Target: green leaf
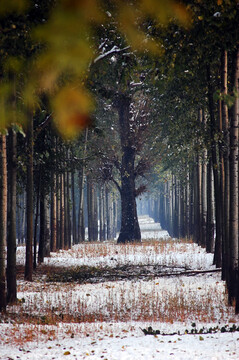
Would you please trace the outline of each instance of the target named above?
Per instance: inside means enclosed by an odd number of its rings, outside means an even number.
[[[16,123],[12,125],[12,129],[17,133],[19,133],[24,137],[26,136],[25,132],[23,130],[22,126],[19,124]]]

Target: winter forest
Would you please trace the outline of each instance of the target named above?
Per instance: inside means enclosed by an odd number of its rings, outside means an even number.
[[[239,206],[239,2],[235,0],[17,0],[1,0],[0,9],[0,359],[44,359],[64,358],[73,359],[189,359],[236,359],[239,349],[238,339],[239,323],[239,231],[238,226]],[[82,354],[77,349],[76,340],[81,344]]]

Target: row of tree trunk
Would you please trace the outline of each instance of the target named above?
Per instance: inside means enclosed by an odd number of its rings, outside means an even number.
[[[91,241],[111,239],[116,237],[120,221],[119,200],[110,185],[97,183],[85,169],[84,162],[78,174],[67,165],[71,155],[67,154],[63,166],[57,166],[58,172],[52,170],[50,178],[50,186],[45,175],[44,163],[35,168],[33,173],[33,130],[29,126],[26,139],[27,159],[26,190],[22,193],[17,193],[17,135],[14,130],[10,130],[8,136],[0,134],[0,311],[6,309],[6,305],[16,302],[17,298],[16,273],[16,254],[17,242],[26,244],[25,279],[31,281],[33,273],[33,268],[44,261],[44,257],[50,255],[50,251],[55,251],[59,249],[69,249],[72,245],[83,241],[87,238]],[[88,227],[88,234],[84,231]],[[33,174],[35,179],[33,184]]]
[[[237,48],[232,60],[233,88],[234,94],[233,105],[229,110],[228,103],[228,53],[223,50],[221,61],[221,92],[216,109],[214,98],[214,90],[209,66],[207,70],[208,92],[208,108],[207,115],[201,108],[198,113],[198,120],[208,140],[208,128],[210,141],[209,148],[202,144],[202,150],[195,153],[193,165],[188,165],[188,169],[184,176],[177,174],[173,171],[170,177],[161,186],[157,200],[151,200],[151,214],[156,221],[160,221],[163,228],[167,229],[172,237],[186,237],[191,238],[201,246],[206,248],[207,252],[214,252],[214,263],[218,268],[222,268],[222,278],[227,284],[229,304],[236,303],[236,312],[239,313],[239,271],[238,267],[239,257],[239,231],[238,226],[239,212],[238,201],[239,197],[238,186],[239,178],[238,139],[239,117],[239,52]]]

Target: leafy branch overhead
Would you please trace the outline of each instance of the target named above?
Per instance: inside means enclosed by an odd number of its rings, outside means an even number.
[[[9,52],[9,44],[3,38],[0,43],[2,56],[1,65],[2,78],[0,83],[1,105],[1,118],[0,128],[3,129],[15,121],[12,112],[18,111],[17,122],[25,123],[27,107],[35,110],[39,108],[42,96],[48,95],[50,102],[49,112],[54,111],[53,119],[58,130],[63,137],[71,138],[77,135],[84,127],[89,125],[91,114],[94,110],[94,100],[88,89],[87,81],[91,67],[107,57],[126,51],[131,47],[132,51],[148,51],[158,56],[161,52],[160,43],[149,36],[145,24],[146,19],[151,19],[156,23],[167,24],[173,20],[177,21],[186,26],[190,24],[190,17],[185,7],[176,1],[170,0],[166,2],[162,0],[144,0],[136,1],[132,4],[124,1],[84,0],[80,1],[62,0],[58,2],[50,1],[33,2],[29,0],[14,1],[2,0],[0,5],[1,31],[13,40]],[[110,23],[114,23],[118,31],[125,40],[125,46],[121,48],[114,45],[110,48],[95,42],[95,35],[101,28]],[[12,95],[16,96],[16,107],[14,110],[8,100]]]

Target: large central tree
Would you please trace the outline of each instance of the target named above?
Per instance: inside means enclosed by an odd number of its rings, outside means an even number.
[[[135,161],[136,153],[135,138],[132,134],[132,129],[130,125],[130,110],[131,98],[124,94],[118,94],[116,101],[116,106],[118,113],[121,148],[122,152],[121,169],[121,213],[122,211],[121,220],[121,228],[118,240],[118,243],[124,243],[128,241],[141,241],[141,236],[137,214],[136,199],[135,176]]]
[[[138,220],[136,202],[136,198],[141,192],[145,190],[145,186],[137,179],[143,175],[148,166],[148,155],[144,148],[148,143],[144,140],[151,117],[148,113],[147,108],[147,101],[148,95],[145,75],[140,68],[145,59],[140,60],[141,64],[137,65],[135,54],[127,48],[121,38],[121,42],[118,46],[111,44],[104,49],[99,67],[95,64],[92,68],[90,81],[94,84],[94,89],[97,95],[98,108],[105,107],[105,113],[97,109],[96,116],[99,120],[97,124],[100,128],[108,115],[109,126],[106,132],[110,132],[113,126],[117,132],[117,142],[112,155],[112,144],[109,139],[108,148],[104,147],[99,151],[104,153],[102,159],[103,179],[114,182],[119,190],[121,198],[121,225],[118,243],[135,242],[141,242],[141,235]]]

